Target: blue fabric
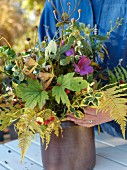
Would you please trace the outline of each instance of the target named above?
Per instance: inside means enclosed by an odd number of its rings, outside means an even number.
[[[87,26],[89,23],[92,28],[94,24],[98,24],[99,28],[99,34],[104,35],[110,30],[110,21],[112,21],[113,26],[115,23],[117,18],[124,18],[124,24],[111,33],[110,39],[106,42],[106,47],[109,53],[110,58],[106,58],[103,64],[104,69],[105,68],[107,67],[111,69],[119,63],[119,59],[123,59],[122,63],[122,67],[127,65],[127,4],[126,0],[81,0],[81,2],[79,6],[75,12],[71,17],[78,18],[78,9],[82,9],[81,17],[79,21],[84,22]],[[39,28],[39,38],[41,42],[43,40],[45,35],[47,35],[51,38],[48,39],[54,38],[53,37],[56,31],[56,26],[55,28],[56,21],[54,17],[53,10],[54,10],[51,4],[51,3],[46,0],[45,6],[43,12],[41,16]],[[103,130],[114,136],[121,136],[121,131],[118,124],[116,124],[113,120],[112,122],[106,123],[102,125],[101,126]],[[71,12],[72,12],[75,6],[75,2],[74,0],[64,0],[62,1],[64,10],[67,12],[67,3],[70,2],[71,4]],[[59,12],[62,13],[62,9],[59,0],[53,0],[54,3]],[[47,26],[49,27],[48,32],[46,30]],[[75,1],[79,2],[79,0]]]

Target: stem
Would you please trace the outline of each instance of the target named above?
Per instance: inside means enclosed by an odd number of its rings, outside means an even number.
[[[38,29],[36,29],[35,32],[35,40],[34,49],[34,53],[35,51],[36,44],[37,40],[37,37]]]
[[[62,44],[63,37],[64,25],[62,27],[62,33],[61,38],[59,51],[60,52],[60,51]],[[60,53],[59,53],[58,58],[58,73],[59,75],[60,67]]]
[[[56,12],[60,17],[62,19],[60,12],[58,11],[55,5],[52,0],[51,1],[51,3],[53,7],[56,11]]]
[[[11,49],[11,45],[10,44],[4,36],[0,33],[0,35],[2,38],[0,40],[2,40],[3,39]]]
[[[64,9],[62,3],[62,2],[63,1],[59,0],[62,8],[63,13],[64,13]]]
[[[81,2],[81,0],[78,0],[80,1],[76,3],[78,4],[76,4],[74,9],[72,13],[70,14],[69,18],[72,16],[77,9]]]
[[[55,33],[54,38],[53,36],[53,40],[54,40],[56,36],[60,33],[61,29],[60,31],[61,28],[59,27]]]

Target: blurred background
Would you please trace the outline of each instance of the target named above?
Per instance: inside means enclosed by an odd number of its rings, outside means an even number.
[[[17,52],[23,51],[25,43],[26,38],[34,36],[33,33],[33,28],[34,30],[35,26],[38,26],[41,13],[42,12],[45,1],[46,0],[0,0],[0,34],[3,34],[8,41],[11,45],[16,51]],[[0,41],[0,45],[1,45],[5,43],[4,41]]]
[[[26,43],[26,38],[29,37],[32,39],[34,36],[34,31],[33,31],[36,26],[38,26],[40,18],[41,12],[42,12],[45,1],[46,0],[0,0],[0,34],[2,34],[7,40],[17,53],[20,52],[22,52],[26,47],[27,41]],[[15,133],[13,125],[7,129],[3,130],[5,131],[0,131],[0,143],[6,142],[17,138],[17,134]],[[4,45],[5,43],[6,42],[2,40],[1,42],[0,40],[0,45]]]

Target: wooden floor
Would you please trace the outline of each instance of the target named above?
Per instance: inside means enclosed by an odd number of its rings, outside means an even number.
[[[96,133],[96,165],[94,169],[95,170],[127,170],[127,141],[123,140],[119,138],[112,137],[106,134],[100,134],[99,137]],[[16,140],[9,142],[0,145],[0,170],[44,170],[42,166],[41,160],[40,143],[39,137],[37,134],[37,140],[32,142],[32,143],[26,155],[23,163],[21,165],[20,160],[20,151],[18,147],[18,141]]]

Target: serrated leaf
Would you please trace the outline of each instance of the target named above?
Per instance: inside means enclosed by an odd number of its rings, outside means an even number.
[[[65,89],[61,86],[56,86],[54,87],[53,87],[52,91],[52,95],[56,97],[55,98],[58,104],[60,104],[60,98],[62,101],[62,103],[67,105],[68,107],[70,104],[70,102],[68,97],[64,90]]]
[[[72,91],[74,91],[78,92],[82,90],[83,89],[87,88],[88,84],[88,82],[81,77],[73,77],[75,73],[69,73],[67,74],[59,77],[57,82],[58,82],[60,86],[57,86],[53,87],[52,91],[52,95],[56,97],[55,98],[58,104],[60,103],[60,100],[65,104],[68,106],[70,105],[70,100],[69,102],[68,96],[65,92],[65,90],[66,88]]]
[[[103,92],[103,98],[102,98],[100,103],[97,109],[97,113],[99,111],[105,112],[104,113],[110,110],[110,116],[119,124],[124,138],[125,138],[126,123],[127,119],[126,120],[127,105],[126,107],[127,100],[127,96],[126,92],[127,88],[127,84],[125,84],[121,85],[112,87],[108,86],[110,87],[104,91]]]
[[[24,84],[19,84],[16,89],[16,92],[19,97],[23,99],[22,100],[26,102],[25,105],[28,108],[34,109],[36,105],[37,106],[38,105],[41,110],[42,108],[46,102],[47,99],[48,101],[49,96],[48,98],[48,93],[46,91],[42,91],[42,84],[37,81],[38,80],[28,79],[28,85]]]

